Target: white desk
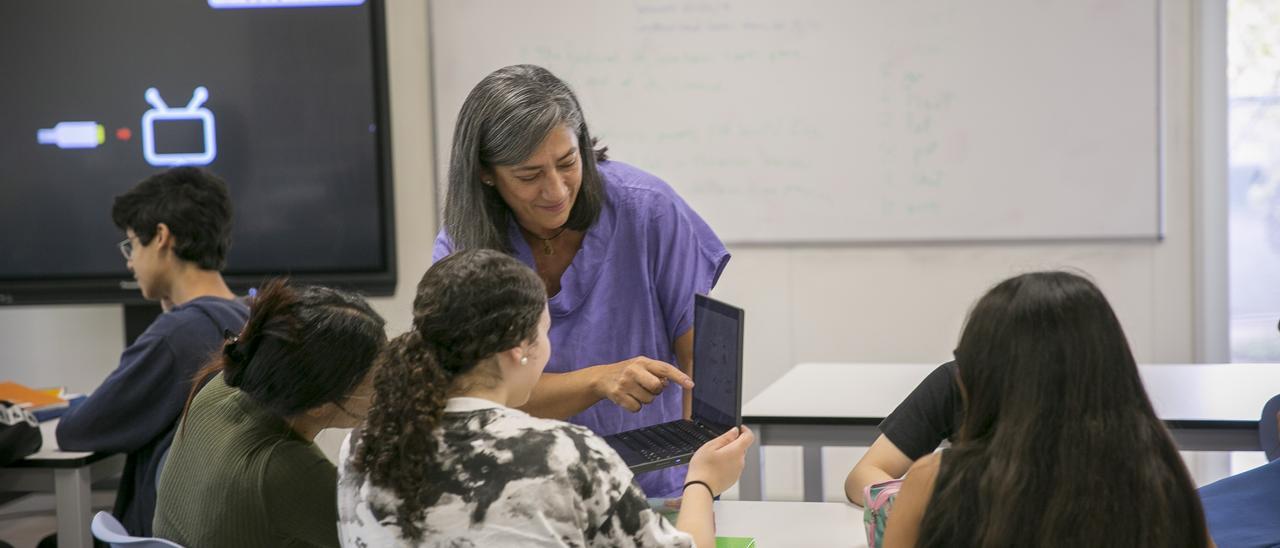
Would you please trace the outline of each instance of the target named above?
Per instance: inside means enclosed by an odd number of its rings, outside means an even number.
[[[0,468],[0,492],[50,492],[55,493],[58,543],[59,548],[92,548],[93,542],[90,529],[93,512],[91,501],[91,483],[97,479],[118,476],[123,468],[125,457],[121,455],[81,452],[66,452],[58,450],[54,432],[57,420],[41,423],[43,445],[40,451],[15,464]]]
[[[863,548],[867,546],[861,508],[845,503],[718,501],[714,506],[717,536],[756,538],[758,548],[803,547],[850,547]]]
[[[802,445],[805,501],[822,501],[822,446],[869,446],[879,434],[877,426],[938,364],[881,364],[807,363],[796,366],[743,406],[743,421],[756,432],[759,442],[749,452],[740,487],[740,496],[744,501],[761,499],[762,467],[759,445]],[[1158,416],[1166,423],[1180,449],[1192,451],[1260,451],[1257,429],[1263,405],[1280,391],[1280,364],[1172,364],[1139,366],[1142,379]]]

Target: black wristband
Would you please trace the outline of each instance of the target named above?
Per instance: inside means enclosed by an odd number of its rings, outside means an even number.
[[[693,480],[685,483],[682,489],[682,495],[687,488],[692,485],[699,484],[706,488],[714,500],[716,496],[713,489],[705,482],[698,480]]]

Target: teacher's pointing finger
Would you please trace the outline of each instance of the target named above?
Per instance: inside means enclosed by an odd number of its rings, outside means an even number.
[[[692,379],[670,364],[641,356],[606,366],[601,366],[601,375],[594,384],[600,397],[606,398],[629,411],[636,412],[644,405],[651,403],[666,388],[669,380],[685,388],[692,388]]]
[[[645,366],[650,373],[663,379],[668,379],[687,389],[693,389],[694,383],[690,377],[672,365],[664,362],[653,360],[647,360]]]

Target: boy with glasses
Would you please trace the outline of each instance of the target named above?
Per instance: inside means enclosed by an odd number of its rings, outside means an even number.
[[[226,185],[221,179],[204,169],[181,167],[153,175],[115,199],[112,213],[113,223],[127,235],[118,245],[145,299],[160,302],[165,311],[123,352],[118,366],[85,401],[64,415],[57,428],[58,445],[63,450],[128,453],[113,513],[133,536],[151,536],[156,494],[157,473],[173,437],[174,426],[184,406],[195,373],[221,348],[226,332],[239,333],[249,313],[246,304],[237,300],[220,275],[230,243],[231,205]]]

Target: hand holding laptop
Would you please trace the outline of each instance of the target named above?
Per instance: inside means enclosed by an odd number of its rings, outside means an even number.
[[[645,405],[650,403],[672,382],[691,390],[693,386],[692,379],[671,364],[641,356],[620,362],[599,367],[601,374],[593,384],[596,391],[602,398],[606,398],[629,411],[637,412]]]
[[[713,496],[718,496],[731,487],[738,481],[744,467],[746,452],[755,439],[753,432],[744,426],[734,428],[701,446],[693,455],[686,478],[686,482],[700,481],[705,483],[711,488]]]

